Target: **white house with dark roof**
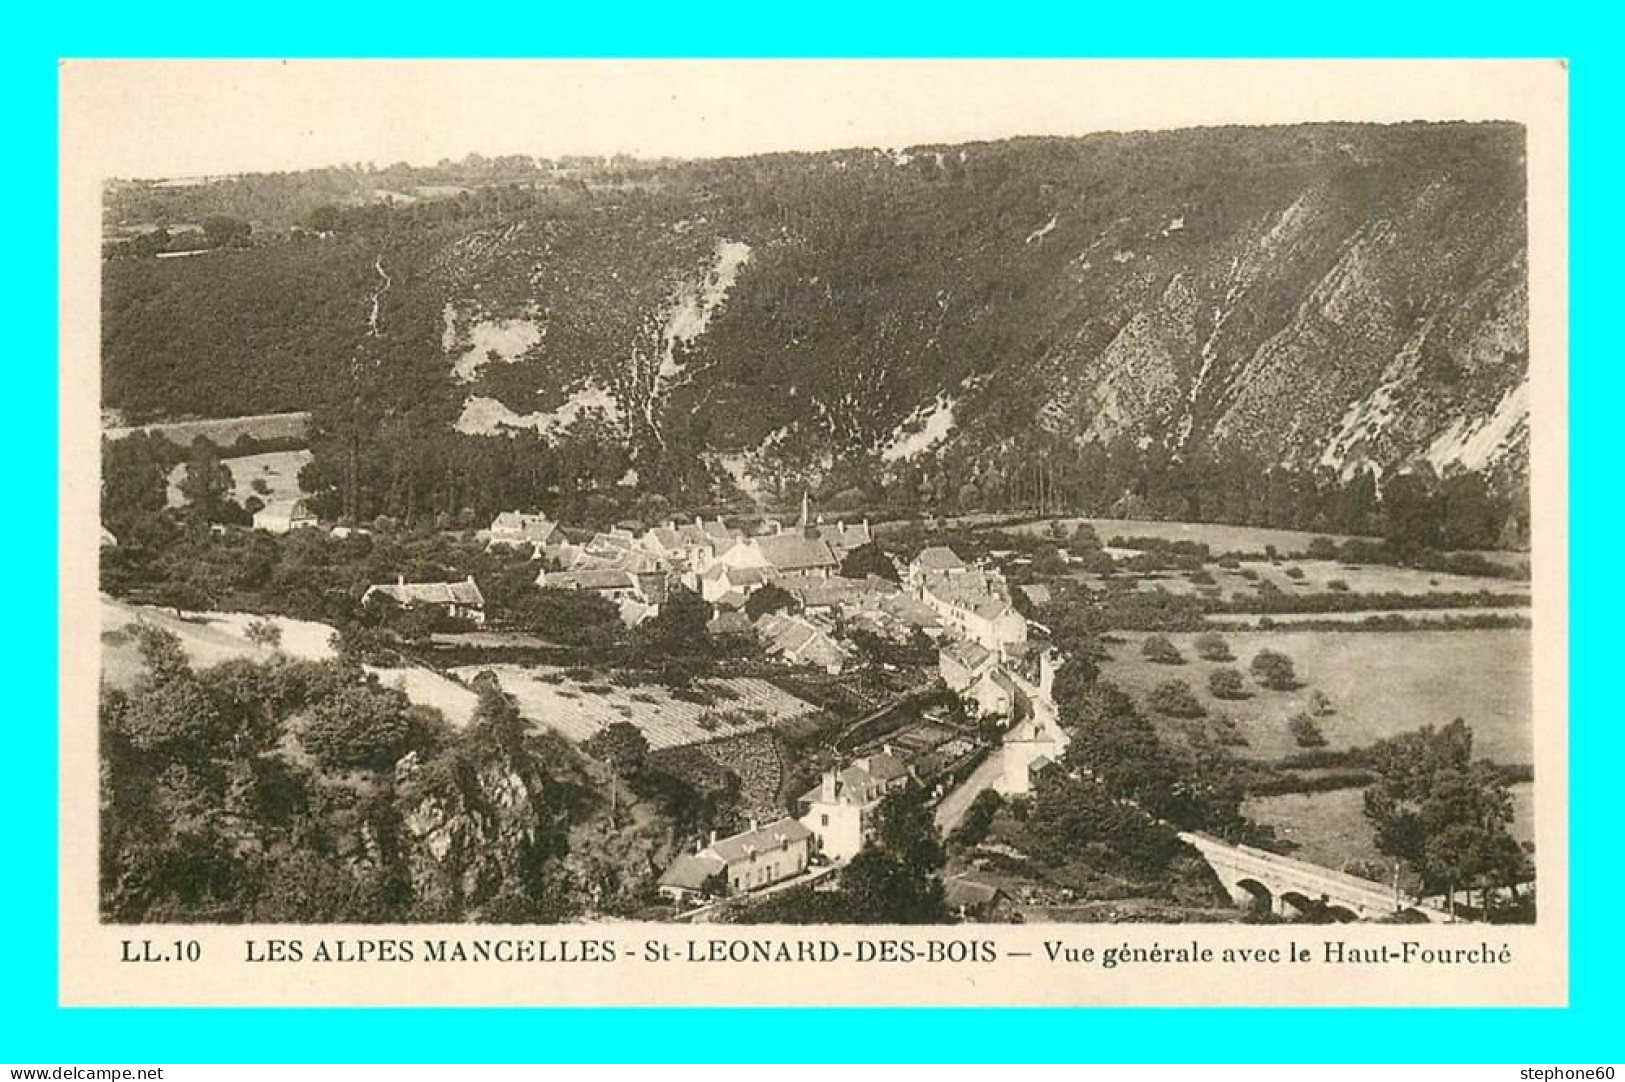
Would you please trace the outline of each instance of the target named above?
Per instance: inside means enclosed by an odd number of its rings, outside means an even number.
[[[1028,623],[1014,607],[1001,578],[990,572],[967,570],[959,573],[928,572],[918,577],[914,584],[918,598],[934,609],[949,630],[995,651],[1027,641]]]
[[[423,606],[437,608],[454,618],[468,620],[480,626],[485,622],[485,601],[475,578],[471,575],[461,582],[406,583],[404,576],[398,576],[396,583],[369,586],[360,600],[364,606],[372,599],[382,597],[404,607]]]
[[[684,854],[676,858],[661,877],[657,888],[662,894],[681,903],[718,890],[731,894],[742,894],[762,889],[802,874],[808,867],[812,832],[794,819],[786,817],[762,826],[752,819],[748,830],[719,840],[713,832],[709,842],[692,854]]]
[[[819,785],[800,796],[799,802],[803,810],[800,822],[815,835],[819,852],[832,862],[845,862],[857,854],[873,833],[876,809],[887,795],[907,786],[911,777],[907,764],[886,745],[880,753],[855,760],[843,770],[825,772]]]
[[[703,599],[718,604],[724,597],[736,592],[747,597],[769,581],[770,570],[763,567],[738,567],[719,563],[711,566],[699,576],[699,591]]]
[[[536,580],[536,586],[544,588],[587,591],[614,600],[626,598],[646,600],[638,576],[629,571],[613,568],[588,568],[580,570],[560,571],[541,571]]]

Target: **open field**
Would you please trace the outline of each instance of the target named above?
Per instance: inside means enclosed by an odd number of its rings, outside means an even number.
[[[1290,794],[1250,798],[1243,804],[1243,813],[1255,822],[1274,827],[1279,837],[1298,846],[1291,855],[1314,863],[1347,872],[1354,863],[1388,863],[1375,848],[1373,829],[1363,813],[1363,789],[1347,789],[1311,794]],[[1533,784],[1521,783],[1511,787],[1515,817],[1510,829],[1519,843],[1533,840]]]
[[[1256,598],[1259,583],[1269,582],[1284,593],[1298,595],[1333,592],[1332,583],[1339,582],[1354,594],[1397,593],[1420,596],[1487,591],[1499,594],[1529,595],[1530,583],[1519,580],[1445,573],[1381,565],[1349,565],[1337,561],[1289,560],[1278,563],[1250,562],[1237,569],[1226,569],[1211,563],[1204,569],[1215,579],[1212,585],[1202,587],[1190,580],[1191,572],[1169,571],[1133,575],[1136,588],[1143,591],[1161,589],[1176,595],[1196,595],[1221,597],[1225,600]],[[1096,573],[1078,572],[1071,577],[1096,589],[1106,580]],[[1302,572],[1299,578],[1288,573],[1291,568]],[[1113,576],[1120,582],[1126,575]]]
[[[1440,726],[1460,716],[1473,728],[1476,755],[1509,764],[1532,763],[1531,638],[1527,629],[1378,632],[1349,631],[1229,632],[1224,636],[1236,660],[1223,664],[1198,658],[1191,633],[1167,635],[1186,659],[1182,665],[1152,663],[1141,654],[1142,633],[1117,633],[1101,675],[1141,699],[1157,685],[1174,679],[1187,682],[1210,715],[1219,710],[1230,717],[1248,744],[1231,750],[1244,758],[1275,759],[1301,750],[1287,729],[1287,718],[1307,710],[1310,694],[1318,688],[1330,698],[1336,713],[1315,721],[1332,749],[1347,749],[1428,724]],[[1262,649],[1277,650],[1292,659],[1300,686],[1291,692],[1262,689],[1247,672],[1251,660]],[[1208,673],[1227,664],[1243,671],[1251,697],[1234,701],[1216,700],[1208,691]],[[1158,724],[1171,736],[1185,723],[1158,717]]]
[[[302,439],[308,434],[310,414],[303,411],[224,418],[156,423],[137,426],[103,428],[103,437],[112,440],[121,439],[139,431],[162,437],[180,446],[187,447],[201,434],[219,447],[227,448],[244,435],[261,440],[282,439]]]
[[[1047,535],[1053,523],[1058,521],[1069,533],[1080,521],[1092,525],[1103,543],[1109,543],[1112,538],[1144,537],[1206,544],[1215,556],[1231,552],[1264,555],[1267,546],[1272,546],[1282,555],[1305,551],[1313,537],[1328,537],[1339,543],[1348,540],[1346,536],[1260,527],[1127,519],[1085,518],[1063,518],[1002,528],[1008,533]]]
[[[1315,613],[1218,613],[1206,615],[1205,619],[1212,624],[1250,626],[1266,620],[1281,626],[1311,623],[1339,623],[1356,627],[1364,623],[1396,618],[1417,622],[1470,619],[1474,617],[1519,618],[1528,621],[1532,615],[1532,608],[1524,607],[1433,608]]]
[[[213,612],[176,617],[173,611],[127,604],[104,596],[102,600],[102,679],[111,686],[130,688],[145,669],[128,626],[139,621],[176,633],[193,666],[206,667],[239,657],[267,659],[272,652],[247,640],[246,625],[260,617],[253,614]],[[394,669],[367,667],[386,686],[401,688],[414,703],[439,709],[451,724],[462,727],[471,717],[477,698],[471,690],[431,670],[416,666]],[[329,625],[277,616],[263,616],[283,630],[279,651],[290,657],[323,661],[334,656],[330,641],[333,630]]]
[[[298,481],[299,471],[312,460],[312,453],[307,450],[272,452],[221,459],[231,472],[233,481],[232,499],[241,505],[251,496],[256,496],[264,503],[298,498],[305,495]],[[167,501],[170,507],[181,507],[185,502],[179,487],[186,473],[187,466],[183,463],[174,467],[168,476]],[[264,482],[265,491],[260,491],[253,486],[256,480]]]
[[[814,713],[816,708],[761,679],[731,678],[704,681],[696,685],[718,696],[710,705],[684,701],[662,686],[652,684],[629,687],[572,679],[563,669],[509,665],[475,665],[453,670],[467,680],[485,669],[494,672],[505,691],[514,696],[524,717],[576,741],[586,741],[613,722],[627,721],[639,727],[655,750],[752,732]]]

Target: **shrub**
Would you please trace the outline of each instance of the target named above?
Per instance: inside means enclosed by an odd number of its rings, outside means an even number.
[[[1222,711],[1216,711],[1211,714],[1212,726],[1219,744],[1223,747],[1246,746],[1249,742],[1245,735],[1241,732],[1234,719]]]
[[[1225,639],[1219,633],[1210,631],[1198,635],[1194,641],[1194,646],[1198,656],[1206,660],[1220,662],[1233,660],[1233,655]]]
[[[1342,579],[1332,579],[1325,584],[1328,591],[1344,593],[1349,592],[1350,586],[1346,580]]]
[[[1195,585],[1202,586],[1209,586],[1214,585],[1216,581],[1212,573],[1203,568],[1192,572],[1188,576],[1188,581]]]
[[[1274,690],[1292,690],[1297,684],[1293,663],[1289,657],[1276,651],[1266,649],[1259,652],[1251,662],[1250,669],[1255,679],[1265,687]]]
[[[1215,698],[1230,700],[1247,698],[1243,675],[1238,669],[1227,667],[1214,670],[1209,675],[1209,690]]]
[[[1165,636],[1158,634],[1149,635],[1143,642],[1141,650],[1144,657],[1156,663],[1175,665],[1184,663],[1184,659],[1174,644]]]
[[[1301,580],[1305,577],[1305,573],[1299,566],[1291,566],[1286,569],[1284,573],[1289,578],[1295,580]]]
[[[410,730],[409,703],[403,692],[371,682],[342,688],[337,694],[316,706],[301,738],[303,744],[325,767],[353,767],[388,768],[405,749]]]
[[[1317,725],[1308,715],[1299,713],[1288,720],[1288,727],[1297,745],[1301,748],[1318,748],[1327,746],[1327,741]]]
[[[1188,683],[1177,680],[1161,684],[1151,692],[1148,698],[1149,705],[1158,712],[1167,716],[1179,718],[1195,718],[1203,716],[1205,711],[1197,699]]]

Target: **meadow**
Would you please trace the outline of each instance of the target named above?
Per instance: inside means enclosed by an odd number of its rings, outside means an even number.
[[[1141,699],[1162,682],[1185,680],[1209,716],[1197,722],[1213,730],[1213,714],[1223,712],[1248,743],[1230,749],[1240,757],[1271,760],[1302,750],[1286,727],[1289,717],[1310,710],[1310,695],[1318,689],[1328,697],[1335,712],[1315,719],[1331,750],[1352,748],[1425,725],[1441,726],[1461,716],[1475,733],[1475,755],[1508,764],[1532,764],[1531,635],[1527,629],[1375,632],[1352,631],[1255,631],[1222,633],[1236,660],[1216,663],[1198,658],[1192,633],[1168,635],[1186,661],[1173,665],[1153,662],[1141,654],[1144,633],[1115,633],[1101,675]],[[1289,691],[1266,690],[1247,672],[1251,660],[1263,648],[1280,652],[1292,659],[1299,687]],[[1230,665],[1244,673],[1248,697],[1240,700],[1217,700],[1208,689],[1209,672]],[[1159,726],[1175,737],[1190,723],[1158,716]]]
[[[1278,837],[1294,845],[1292,856],[1328,867],[1360,874],[1359,865],[1382,867],[1389,863],[1376,849],[1373,828],[1363,813],[1363,789],[1345,789],[1312,794],[1288,794],[1250,798],[1243,803],[1242,813],[1257,823],[1273,827]],[[1533,783],[1521,783],[1511,787],[1515,817],[1511,825],[1511,833],[1520,843],[1534,840]]]
[[[1014,534],[1048,535],[1056,521],[1069,533],[1081,522],[1092,526],[1103,543],[1109,543],[1113,537],[1128,538],[1141,537],[1172,541],[1187,541],[1206,544],[1215,556],[1232,553],[1264,556],[1270,547],[1282,554],[1304,552],[1315,537],[1329,537],[1340,545],[1348,536],[1272,528],[1210,523],[1197,523],[1128,519],[1088,518],[1065,518],[1004,527],[1002,531]]]
[[[1204,569],[1214,580],[1210,585],[1191,581],[1192,572],[1164,571],[1132,574],[1136,590],[1165,590],[1173,595],[1217,597],[1226,600],[1248,600],[1258,597],[1260,583],[1268,582],[1285,594],[1306,595],[1319,593],[1437,595],[1488,592],[1528,597],[1531,584],[1520,580],[1429,571],[1384,565],[1346,564],[1332,560],[1286,560],[1276,563],[1260,561],[1242,563],[1238,568],[1226,568],[1210,562]],[[1106,581],[1100,574],[1076,571],[1071,577],[1098,589]],[[1267,601],[1260,603],[1260,611],[1269,611]],[[1112,578],[1122,582],[1127,576],[1119,573]]]
[[[299,498],[305,495],[299,483],[299,473],[313,458],[309,450],[270,452],[221,459],[231,472],[233,483],[231,498],[241,505],[251,497],[257,497],[262,503]],[[179,487],[186,473],[186,463],[181,463],[173,468],[168,476],[166,497],[169,507],[181,507],[185,502]]]
[[[243,657],[264,661],[279,652],[285,656],[310,660],[326,660],[334,657],[330,625],[285,617],[226,612],[189,613],[180,618],[171,610],[129,604],[104,596],[102,600],[101,666],[103,682],[113,687],[130,688],[146,669],[129,628],[137,621],[175,633],[192,664],[200,668]],[[412,702],[440,710],[449,723],[461,727],[469,721],[478,698],[472,690],[432,670],[418,666],[388,669],[366,666],[385,685],[402,689]],[[277,626],[283,634],[275,652],[248,639],[246,631],[250,622],[263,619]]]

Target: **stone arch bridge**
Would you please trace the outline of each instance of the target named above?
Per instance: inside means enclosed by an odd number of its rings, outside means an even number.
[[[1246,846],[1231,845],[1205,834],[1181,832],[1180,838],[1199,850],[1238,906],[1284,916],[1322,914],[1341,921],[1374,920],[1398,917],[1414,921],[1449,922],[1449,914],[1432,906],[1404,901],[1390,887],[1308,862]]]

